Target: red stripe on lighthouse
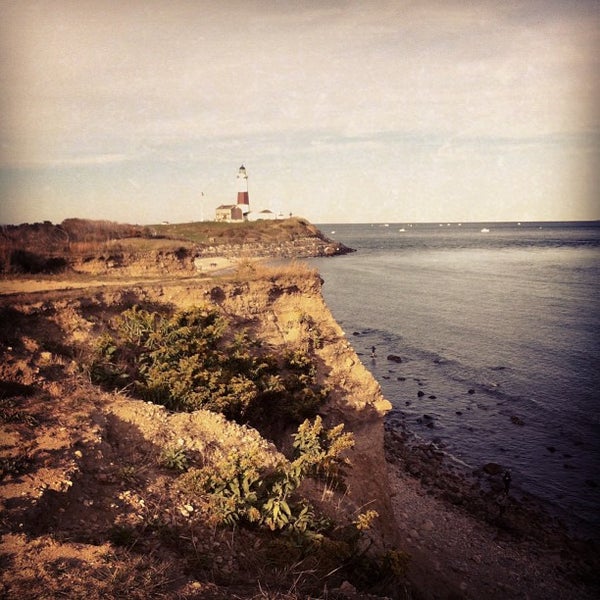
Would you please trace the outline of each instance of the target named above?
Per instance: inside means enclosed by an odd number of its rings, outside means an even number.
[[[237,204],[240,204],[249,205],[249,196],[247,191],[242,192],[241,190],[237,195]]]

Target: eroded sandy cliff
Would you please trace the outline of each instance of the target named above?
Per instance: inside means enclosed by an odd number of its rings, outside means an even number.
[[[3,595],[10,598],[40,597],[44,594],[95,597],[115,597],[126,592],[131,597],[225,598],[238,586],[240,597],[252,597],[257,585],[286,586],[295,578],[311,580],[310,574],[298,575],[318,568],[300,558],[291,562],[273,558],[273,546],[247,531],[212,528],[194,520],[194,502],[177,487],[176,478],[159,464],[165,446],[184,447],[190,461],[206,462],[209,456],[226,455],[233,448],[249,448],[263,456],[264,465],[277,461],[286,445],[284,431],[277,434],[279,449],[252,428],[225,420],[222,416],[202,410],[189,414],[173,414],[162,407],[131,397],[126,389],[109,393],[92,384],[85,370],[86,356],[111,319],[131,306],[184,308],[210,304],[251,337],[277,352],[318,335],[319,343],[313,346],[319,381],[331,391],[321,413],[328,427],[343,423],[354,435],[356,446],[347,454],[351,462],[344,491],[316,481],[302,489],[317,509],[342,523],[351,523],[362,511],[375,510],[378,514],[361,547],[384,553],[395,546],[395,530],[384,453],[382,416],[389,407],[370,373],[364,368],[325,305],[320,292],[321,281],[316,273],[299,266],[272,270],[246,264],[244,271],[225,278],[185,280],[167,284],[125,285],[2,296],[0,336],[2,401],[2,542],[0,551],[4,557]],[[333,572],[327,579],[311,582],[312,589],[336,585]],[[331,563],[330,572],[341,567]]]

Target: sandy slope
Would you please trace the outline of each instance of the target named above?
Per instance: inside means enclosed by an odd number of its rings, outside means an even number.
[[[129,397],[127,391],[108,393],[91,384],[83,368],[86,350],[103,331],[104,324],[132,304],[185,307],[211,302],[263,344],[283,349],[307,336],[307,315],[326,341],[315,357],[320,377],[334,389],[323,417],[330,423],[345,422],[356,438],[348,491],[337,493],[319,484],[308,490],[318,507],[338,519],[353,519],[364,505],[377,510],[382,517],[370,536],[379,548],[393,540],[394,526],[385,473],[382,416],[387,404],[374,380],[362,366],[320,298],[320,279],[307,270],[300,279],[267,271],[264,277],[253,272],[252,277],[208,280],[197,277],[176,279],[172,282],[103,281],[77,289],[73,281],[17,281],[23,293],[0,296],[0,385],[1,413],[0,552],[3,568],[0,596],[10,598],[68,597],[95,598],[128,597],[229,598],[234,584],[243,585],[239,598],[252,597],[259,581],[269,585],[293,583],[295,575],[271,568],[273,550],[243,530],[218,529],[194,518],[198,508],[195,499],[180,494],[175,475],[159,465],[163,448],[182,445],[192,461],[200,465],[227,454],[229,448],[251,449],[266,466],[279,457],[277,449],[253,429],[231,423],[214,413],[170,414],[164,408]],[[281,570],[289,568],[283,555]]]

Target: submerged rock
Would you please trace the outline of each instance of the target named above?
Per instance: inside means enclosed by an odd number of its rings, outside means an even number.
[[[490,475],[495,476],[493,475],[498,475],[504,471],[504,468],[500,465],[496,463],[492,462],[485,464],[482,469],[484,472]]]

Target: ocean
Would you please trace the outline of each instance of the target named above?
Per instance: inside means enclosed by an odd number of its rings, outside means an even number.
[[[322,275],[324,299],[366,367],[371,371],[394,408],[386,417],[391,424],[400,423],[419,441],[436,444],[455,463],[471,470],[493,461],[511,470],[513,490],[533,494],[578,534],[600,540],[600,222],[587,223],[369,224],[327,224],[318,226],[329,237],[357,250],[353,254],[309,261]],[[402,362],[389,361],[388,355],[398,356]],[[376,346],[376,357],[371,357],[371,347]]]

